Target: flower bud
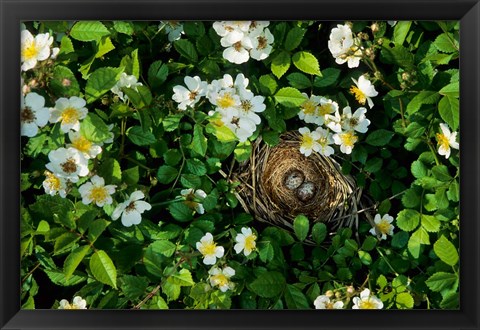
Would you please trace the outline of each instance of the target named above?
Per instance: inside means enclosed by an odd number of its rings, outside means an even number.
[[[372,33],[374,33],[374,34],[379,31],[379,27],[378,22],[377,24],[376,22],[372,24],[371,27]]]
[[[335,296],[338,300],[339,299],[342,297],[342,293],[339,291],[338,290],[335,294]]]
[[[330,296],[331,298],[334,294],[332,290],[328,290],[325,294],[326,296],[330,298]]]

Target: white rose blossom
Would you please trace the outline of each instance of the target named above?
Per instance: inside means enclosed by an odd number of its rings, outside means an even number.
[[[36,136],[38,132],[40,127],[44,127],[48,123],[50,116],[50,109],[45,107],[45,101],[44,97],[36,93],[30,92],[25,97],[21,97],[21,108],[20,112],[21,130],[21,135],[24,136],[31,137]]]
[[[200,240],[200,241],[196,243],[196,247],[198,251],[202,254],[203,258],[203,263],[206,265],[213,265],[216,263],[217,259],[223,257],[224,253],[224,249],[222,246],[218,246],[214,241],[211,233],[206,233]]]
[[[316,309],[343,309],[344,305],[345,304],[341,301],[337,301],[335,302],[331,301],[329,297],[325,295],[319,295],[314,301],[314,305]]]
[[[335,59],[336,63],[341,64],[347,62],[348,67],[351,68],[358,67],[359,65],[360,59],[363,53],[359,45],[358,46],[359,40],[354,37],[350,27],[348,24],[342,25],[338,24],[336,28],[333,28],[330,34],[328,43],[328,47],[332,55]]]
[[[222,269],[214,266],[208,271],[210,283],[213,287],[219,287],[220,291],[225,292],[234,288],[234,283],[229,279],[235,275],[235,270],[232,268],[227,266]]]
[[[173,88],[174,93],[172,98],[175,102],[179,103],[178,108],[180,110],[185,110],[189,107],[193,107],[201,98],[206,95],[208,85],[207,82],[201,81],[200,77],[196,76],[193,77],[187,76],[184,79],[186,87],[178,85]]]
[[[199,214],[204,214],[205,211],[203,205],[203,204],[199,202],[202,201],[207,197],[206,193],[202,190],[200,189],[195,190],[191,188],[189,189],[185,189],[180,192],[181,196],[185,199],[183,203],[189,207],[189,208],[194,210]]]
[[[104,205],[108,205],[112,204],[112,199],[111,195],[115,193],[116,185],[105,185],[105,182],[103,178],[96,175],[91,178],[91,182],[88,182],[80,186],[78,190],[82,197],[83,204],[87,205],[93,202],[99,207],[103,207]]]
[[[48,34],[50,33],[39,34],[34,37],[28,30],[21,30],[21,63],[22,61],[21,70],[23,71],[27,71],[34,68],[37,64],[38,61],[44,61],[50,57],[50,47],[53,42],[53,37]]]
[[[145,197],[144,193],[140,191],[134,191],[130,196],[125,202],[119,204],[114,210],[112,214],[112,220],[116,220],[121,217],[121,221],[124,226],[127,227],[140,224],[142,219],[141,214],[145,211],[151,209],[151,205],[147,202],[140,200]]]
[[[354,306],[353,304],[352,309],[382,309],[383,307],[383,302],[378,298],[373,295],[371,295],[370,290],[367,288],[360,293],[360,297],[354,297],[352,301],[353,301]]]
[[[376,214],[374,218],[374,227],[371,228],[369,232],[373,235],[377,236],[378,235],[379,235],[381,240],[385,240],[387,237],[387,235],[393,236],[393,231],[395,227],[392,224],[392,223],[394,219],[391,215],[386,214],[382,216],[380,214]]]
[[[374,85],[363,75],[359,77],[358,81],[353,78],[352,79],[356,86],[352,86],[349,91],[352,93],[359,104],[363,105],[367,102],[370,109],[373,108],[374,104],[371,98],[377,96],[378,92],[375,89]]]
[[[334,134],[333,137],[334,142],[336,145],[340,145],[340,149],[342,153],[349,154],[352,152],[354,145],[358,140],[358,138],[355,134],[353,130],[349,131],[346,131]]]
[[[450,156],[451,152],[451,148],[459,150],[459,144],[456,140],[457,132],[451,132],[446,123],[440,123],[441,133],[436,133],[436,137],[438,144],[438,151],[439,155],[445,156],[447,160]]]
[[[235,238],[236,243],[234,247],[235,253],[239,254],[243,252],[245,256],[249,256],[256,248],[256,242],[257,236],[253,233],[251,228],[242,227],[241,232],[242,233],[238,233]]]
[[[50,151],[48,155],[50,162],[46,164],[46,168],[57,176],[68,180],[75,183],[79,180],[79,177],[83,177],[88,175],[89,171],[88,166],[88,162],[81,152],[74,148],[69,148],[67,149],[62,147],[58,149]]]
[[[299,133],[301,134],[300,147],[300,152],[306,156],[306,157],[310,156],[313,151],[318,152],[320,151],[320,145],[318,142],[319,138],[320,140],[320,135],[316,131],[310,132],[309,128],[305,127],[303,127],[299,129]]]
[[[78,150],[83,154],[86,159],[93,159],[102,152],[101,146],[94,143],[89,140],[83,136],[80,132],[70,131],[68,134],[71,143],[65,146],[74,148]]]
[[[56,101],[55,106],[51,111],[50,116],[50,122],[52,123],[61,122],[61,129],[64,133],[68,133],[70,130],[79,131],[80,129],[80,120],[84,119],[87,116],[88,112],[87,108],[85,108],[86,102],[84,99],[75,96],[68,98],[60,98]]]
[[[128,95],[125,95],[123,91],[122,92],[122,88],[131,88],[135,90],[136,91],[138,91],[137,87],[143,85],[142,83],[137,81],[137,78],[133,75],[129,75],[124,72],[122,72],[118,81],[115,86],[111,88],[111,92],[116,95],[125,103],[128,99]]]
[[[59,302],[59,306],[58,309],[72,310],[75,309],[87,309],[86,306],[86,300],[79,296],[75,296],[73,299],[72,304],[68,303],[70,302],[65,299],[63,299]]]
[[[54,196],[58,193],[60,197],[65,198],[67,194],[67,180],[63,178],[59,177],[52,173],[48,171],[45,171],[44,173],[46,177],[42,184],[44,188],[46,194],[48,194],[52,196]]]

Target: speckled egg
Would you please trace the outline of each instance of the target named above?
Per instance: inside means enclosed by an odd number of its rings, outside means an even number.
[[[298,187],[296,191],[296,195],[299,200],[303,202],[307,202],[311,199],[312,199],[316,192],[316,187],[314,183],[309,181],[305,181],[307,182],[304,182]]]
[[[287,172],[286,176],[285,174],[284,184],[288,189],[293,190],[299,187],[304,181],[305,177],[303,173],[297,170],[294,170]]]

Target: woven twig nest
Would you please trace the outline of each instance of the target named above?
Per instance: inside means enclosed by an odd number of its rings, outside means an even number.
[[[341,173],[340,165],[332,158],[323,156],[315,152],[307,157],[300,153],[300,134],[296,132],[288,132],[281,136],[279,145],[271,147],[259,139],[253,145],[252,154],[248,160],[240,164],[233,174],[233,179],[240,182],[236,192],[237,198],[244,209],[258,220],[289,229],[293,229],[293,221],[297,215],[302,214],[308,217],[312,222],[324,222],[332,232],[341,227],[358,225],[359,216],[363,211],[366,203],[370,209],[372,205],[362,197],[362,191],[351,176],[347,176]]]

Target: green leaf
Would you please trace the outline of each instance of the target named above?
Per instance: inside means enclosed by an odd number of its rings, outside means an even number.
[[[135,276],[129,275],[125,275],[121,277],[121,285],[120,287],[122,291],[128,299],[133,301],[143,297],[147,291],[148,284],[148,280],[144,277]]]
[[[175,203],[174,203],[169,206],[169,210],[174,219],[181,222],[187,222],[192,220],[193,218],[192,213],[194,212],[189,207],[182,202],[177,202]]]
[[[309,230],[309,222],[308,218],[303,215],[298,215],[294,220],[293,227],[294,225],[294,230],[295,234],[300,241],[304,241],[306,238],[308,234]]]
[[[43,195],[38,197],[36,202],[31,206],[31,210],[41,217],[47,220],[52,220],[71,229],[76,229],[76,223],[73,216],[74,205],[70,200],[62,198],[58,196]]]
[[[193,151],[202,157],[206,155],[207,147],[207,140],[203,133],[203,129],[201,125],[199,124],[195,124],[193,137],[191,147]]]
[[[170,276],[167,280],[173,284],[180,286],[193,286],[195,283],[192,278],[192,276],[189,270],[185,269],[181,269],[178,273],[175,274]]]
[[[111,286],[116,289],[117,287],[117,272],[115,267],[112,261],[106,252],[102,250],[97,250],[92,256],[90,260],[90,269],[94,277],[100,282]]]
[[[280,141],[279,135],[278,132],[272,131],[263,131],[262,134],[262,140],[270,146],[276,146]]]
[[[195,46],[189,41],[185,39],[180,39],[174,42],[174,47],[177,51],[177,52],[183,56],[188,60],[195,63],[198,61],[198,55],[196,51]]]
[[[153,134],[149,131],[144,131],[142,127],[140,126],[133,126],[128,129],[126,133],[131,142],[139,146],[145,146],[150,145],[156,142],[157,140]]]
[[[72,71],[68,67],[57,65],[53,71],[53,76],[50,80],[50,86],[54,93],[60,96],[66,97],[77,96],[80,94],[80,87],[76,78]]]
[[[123,72],[123,68],[102,67],[93,72],[89,77],[86,84],[85,90],[85,94],[87,103],[91,103],[99,98],[113,87],[114,87],[119,79],[122,72]]]
[[[334,68],[327,68],[323,70],[322,71],[322,77],[315,77],[314,84],[315,87],[327,87],[335,84],[340,76],[341,70]]]
[[[394,134],[394,132],[383,129],[379,129],[368,133],[366,140],[367,143],[373,146],[384,146],[388,144],[392,138]]]
[[[438,188],[435,192],[435,199],[436,205],[438,209],[445,209],[449,207],[449,203],[448,198],[446,192],[447,189],[445,188]]]
[[[128,98],[133,105],[136,109],[143,109],[149,106],[153,100],[152,94],[151,93],[148,87],[144,86],[137,86],[135,89],[131,88],[124,88],[122,89],[124,93],[128,96]]]
[[[166,257],[171,257],[174,253],[176,250],[176,245],[173,243],[167,240],[159,240],[154,242],[150,245],[150,246],[153,252],[161,254],[165,256]]]
[[[406,245],[409,240],[409,235],[407,232],[401,231],[393,235],[391,245],[396,248],[402,248]]]
[[[425,283],[426,283],[429,289],[435,292],[440,292],[444,290],[451,289],[455,284],[458,280],[458,276],[456,274],[443,272],[436,272],[427,279]]]
[[[418,235],[414,236],[413,235],[409,238],[407,248],[408,246],[408,251],[409,251],[413,258],[418,259],[420,255],[420,249],[421,247],[420,238]]]
[[[103,23],[96,21],[80,21],[75,23],[70,32],[70,36],[75,39],[81,41],[87,42],[88,41],[95,41],[99,40],[103,37],[109,35],[110,33]]]
[[[358,254],[359,258],[362,263],[363,264],[369,266],[367,265],[371,265],[372,261],[372,257],[371,256],[368,252],[360,250],[359,249]]]
[[[258,247],[258,251],[259,257],[262,262],[267,263],[273,260],[274,254],[274,249],[270,242],[266,243],[259,242]]]
[[[306,101],[306,97],[302,95],[302,93],[298,90],[294,88],[290,87],[284,87],[279,90],[274,96],[276,101],[281,104],[287,107],[297,107],[301,105]]]
[[[43,269],[43,270],[54,284],[60,286],[74,286],[79,284],[87,280],[87,278],[86,274],[78,272],[74,272],[74,274],[67,280],[63,271],[59,270],[51,270]]]
[[[167,300],[170,301],[176,300],[179,298],[181,290],[181,286],[175,284],[167,279],[167,280],[162,283],[162,289],[163,293],[167,296]]]
[[[103,219],[97,219],[92,222],[88,227],[88,235],[87,237],[90,242],[93,243],[97,240],[100,236],[110,224],[111,222],[107,221]]]
[[[448,125],[453,131],[457,131],[459,124],[459,102],[458,98],[456,98],[449,96],[444,96],[440,101],[438,107],[440,116]]]
[[[270,74],[266,75],[262,75],[259,79],[260,85],[262,92],[268,95],[273,95],[277,89],[278,87],[277,80],[276,82],[275,78]]]
[[[172,115],[168,115],[168,116],[164,118],[162,123],[165,130],[165,131],[170,132],[171,132],[177,129],[179,125],[180,121],[183,116],[183,114],[176,114]]]
[[[248,286],[251,290],[259,296],[265,298],[273,298],[277,296],[285,289],[286,285],[286,281],[284,277],[281,273],[274,271],[270,272],[266,272],[262,274],[252,282]]]
[[[426,165],[421,161],[419,160],[415,160],[417,161],[413,161],[411,165],[411,172],[415,178],[420,179],[426,176],[428,172]]]
[[[80,238],[79,236],[74,233],[70,232],[67,232],[55,238],[54,251],[54,255],[57,255],[62,254],[69,251],[73,246]]]
[[[95,58],[100,58],[102,57],[111,51],[115,49],[115,47],[109,37],[105,38],[101,38],[103,39],[97,41],[97,51],[95,55]]]
[[[247,140],[247,141],[244,142],[240,142],[234,150],[235,158],[238,162],[242,162],[248,160],[250,157],[252,150],[251,142]]]
[[[236,136],[227,126],[223,125],[219,126],[212,124],[207,124],[206,128],[206,132],[214,135],[220,142],[225,143],[236,141],[237,141],[237,137]]]
[[[97,143],[102,142],[110,138],[111,136],[110,130],[103,120],[97,115],[90,112],[87,116],[82,122],[80,126],[80,132],[83,137],[92,142]]]
[[[440,181],[444,182],[448,182],[452,180],[452,178],[450,174],[449,173],[447,166],[443,165],[437,165],[432,168],[432,173],[434,177]]]
[[[412,309],[414,306],[414,300],[410,293],[406,292],[403,292],[396,295],[395,300],[396,307],[399,309]]]
[[[124,67],[124,71],[129,75],[134,75],[138,80],[140,76],[140,64],[138,56],[138,49],[134,49],[129,55],[125,55],[122,59],[120,63],[120,67]]]
[[[440,95],[447,96],[455,98],[458,98],[459,96],[459,81],[456,81],[445,86],[438,92]]]
[[[459,201],[460,189],[459,184],[457,180],[454,180],[449,186],[447,193],[447,195],[448,199],[454,202],[458,202]]]
[[[301,71],[306,73],[309,74],[320,76],[322,75],[320,71],[320,69],[318,61],[314,55],[308,52],[304,51],[302,51],[295,53],[292,57],[292,61],[295,66]]]
[[[450,33],[443,33],[438,36],[435,40],[433,44],[439,51],[447,53],[453,53],[458,51],[459,46],[458,41],[455,40],[454,36]]]
[[[397,225],[401,230],[409,232],[412,231],[419,225],[420,221],[420,214],[418,211],[409,209],[404,209],[398,213],[396,221]]]
[[[139,168],[140,167],[136,166],[123,171],[122,176],[122,181],[126,183],[127,185],[132,186],[138,183],[140,177]]]
[[[290,66],[291,62],[290,54],[287,52],[283,51],[278,54],[278,55],[274,57],[271,63],[271,70],[274,75],[279,79],[287,72]]]
[[[327,235],[327,228],[325,224],[323,223],[318,222],[314,224],[312,228],[312,237],[315,242],[319,245],[324,241]]]
[[[114,21],[113,24],[114,29],[119,33],[120,33],[128,35],[133,35],[134,31],[134,25],[132,22],[118,21]]]
[[[169,73],[169,70],[167,65],[162,62],[163,61],[158,60],[158,61],[153,62],[150,66],[148,70],[148,82],[152,90],[158,89],[166,80]]]
[[[62,37],[60,45],[60,49],[59,54],[67,54],[71,53],[75,51],[73,44],[71,40],[68,36],[67,37],[66,35]]]
[[[438,232],[440,228],[440,221],[434,216],[430,215],[426,215],[422,214],[421,217],[421,224],[424,229],[429,232]]]
[[[68,281],[84,258],[88,253],[90,250],[90,246],[88,245],[84,245],[86,246],[81,246],[73,250],[67,257],[64,262],[64,268],[65,279]]]
[[[303,74],[298,72],[293,72],[295,73],[292,73],[287,76],[287,80],[289,81],[290,86],[291,86],[298,89],[302,89],[311,88],[312,85],[310,80],[307,76]]]
[[[157,173],[157,177],[160,183],[165,184],[167,184],[174,181],[178,175],[178,170],[174,167],[166,165],[162,165],[158,170]]]
[[[383,163],[383,159],[378,157],[373,157],[375,158],[367,159],[369,160],[365,163],[364,170],[370,173],[374,173],[379,171],[382,167]]]
[[[406,111],[408,115],[411,115],[415,113],[420,109],[423,104],[436,104],[440,98],[440,94],[438,92],[434,91],[422,91],[413,97],[410,101],[407,106]]]
[[[444,262],[449,265],[452,266],[456,265],[459,259],[459,256],[456,247],[446,238],[442,235],[434,244],[434,251],[437,256]]]
[[[289,30],[286,37],[284,45],[286,50],[288,51],[292,51],[293,50],[299,46],[305,34],[306,31],[307,30],[299,27],[293,27],[295,28]]]
[[[374,249],[377,243],[377,238],[374,236],[367,236],[362,244],[361,249],[365,251],[370,251]]]
[[[201,183],[201,178],[195,175],[191,174],[182,174],[180,178],[180,181],[185,188],[193,188],[195,189],[201,186],[202,182]]]
[[[303,292],[293,285],[289,284],[287,284],[284,292],[284,296],[286,304],[288,309],[310,309],[311,307],[306,297],[303,293],[301,293]]]
[[[103,177],[105,181],[110,183],[117,184],[121,182],[121,178],[122,178],[121,174],[121,170],[119,162],[115,159],[111,158],[106,158],[101,164],[98,172],[99,176]]]
[[[398,21],[394,28],[394,32],[393,39],[395,43],[395,44],[402,45],[404,42],[410,29],[410,27],[412,23],[411,21]]]
[[[419,227],[416,231],[412,233],[411,238],[421,244],[428,245],[430,244],[429,234],[428,233],[423,227]]]

